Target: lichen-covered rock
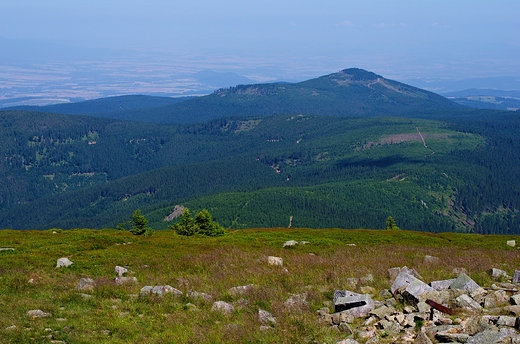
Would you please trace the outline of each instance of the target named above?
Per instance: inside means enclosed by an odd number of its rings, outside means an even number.
[[[333,301],[335,312],[347,311],[356,318],[365,316],[369,314],[374,308],[374,303],[370,295],[366,294],[360,294],[346,290],[335,290]]]
[[[279,266],[283,266],[283,259],[281,257],[269,256],[268,257],[268,264],[270,265]]]
[[[459,289],[464,290],[469,293],[471,293],[477,289],[481,287],[467,275],[465,273],[461,273],[450,286],[450,289]]]
[[[163,285],[165,286],[145,286],[141,288],[140,293],[139,295],[142,297],[150,295],[162,296],[166,294],[171,294],[175,296],[182,296],[183,294],[182,292],[173,287],[168,285]]]
[[[254,285],[252,284],[248,284],[250,285],[239,286],[228,289],[228,293],[232,296],[241,296],[245,294],[254,288]]]
[[[294,240],[288,240],[290,241],[286,241],[283,245],[283,248],[290,248],[295,246],[298,245],[298,242]]]
[[[33,318],[40,318],[49,317],[52,315],[49,313],[47,313],[39,309],[35,310],[29,310],[27,313],[27,315],[31,316]]]
[[[114,280],[117,285],[130,285],[137,284],[138,282],[137,278],[132,276],[133,277],[128,277],[125,276],[121,277],[115,277],[115,279]]]
[[[211,310],[217,312],[228,315],[234,312],[234,306],[226,302],[222,301],[217,301],[215,302],[214,302]]]
[[[91,291],[95,289],[96,283],[93,279],[89,278],[81,278],[78,282],[76,286],[76,290],[83,291]]]
[[[474,300],[469,296],[467,294],[463,294],[458,297],[454,300],[459,307],[472,312],[477,312],[482,310],[482,307]]]
[[[195,290],[190,290],[189,292],[188,290],[187,296],[192,299],[198,299],[202,300],[206,302],[210,302],[213,300],[213,296],[210,295],[206,293],[194,291]]]
[[[258,312],[258,317],[261,323],[269,325],[273,325],[276,324],[276,318],[269,312],[265,310],[259,309]]]

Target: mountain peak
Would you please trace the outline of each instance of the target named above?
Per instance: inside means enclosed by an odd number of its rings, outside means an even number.
[[[382,78],[382,76],[376,74],[362,69],[356,68],[351,68],[347,69],[344,69],[339,72],[331,75],[335,75],[344,78],[349,78],[350,80],[357,81],[370,81],[375,80],[379,78]]]

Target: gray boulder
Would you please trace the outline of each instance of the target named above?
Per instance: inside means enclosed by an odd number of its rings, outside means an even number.
[[[232,296],[241,296],[252,290],[254,286],[253,284],[248,284],[250,285],[239,286],[228,289],[228,293]]]
[[[362,317],[368,315],[374,308],[374,303],[370,295],[366,294],[360,294],[346,290],[336,290],[334,294],[333,303],[335,312],[339,312],[346,311],[355,317]]]
[[[175,296],[182,296],[183,294],[182,292],[168,285],[163,285],[165,286],[145,286],[141,288],[140,292],[140,296],[146,296],[151,295],[162,296],[166,294],[171,294]]]
[[[477,312],[482,310],[482,308],[479,303],[478,303],[469,296],[467,294],[463,294],[458,297],[454,300],[459,307],[472,312]]]
[[[279,266],[283,266],[283,259],[281,257],[269,256],[268,257],[268,264],[271,265]]]
[[[421,296],[428,293],[433,293],[437,291],[422,281],[410,274],[406,270],[402,270],[395,280],[390,289],[393,294],[398,290],[403,294],[405,292],[410,295],[414,297],[418,301],[423,301]]]
[[[261,323],[268,325],[272,325],[276,324],[276,318],[269,312],[265,310],[259,309],[258,312],[258,317]]]
[[[76,290],[83,291],[91,291],[95,289],[96,284],[94,280],[90,278],[81,278],[78,282],[76,286]]]
[[[457,289],[464,290],[469,293],[471,293],[481,287],[467,275],[465,273],[461,273],[450,286],[450,289]]]
[[[519,270],[515,270],[512,280],[512,283],[516,284],[520,284],[520,272]]]
[[[228,315],[234,312],[234,306],[226,302],[222,301],[217,301],[215,302],[214,302],[211,310],[215,312],[220,312],[220,313]]]
[[[434,256],[426,255],[423,260],[425,264],[436,264],[440,263],[440,259],[439,258]]]
[[[508,276],[506,271],[500,269],[494,268],[493,268],[488,271],[488,273],[491,278],[495,279],[504,278],[510,279],[510,277]]]
[[[40,318],[49,317],[52,315],[49,313],[47,313],[41,310],[37,309],[38,310],[29,310],[27,313],[27,315],[31,316],[33,318]]]
[[[195,300],[196,299],[202,300],[206,302],[210,302],[213,300],[213,296],[210,295],[202,292],[198,292],[193,290],[189,290],[187,294],[188,297]]]
[[[430,286],[434,289],[438,291],[445,290],[449,289],[455,280],[456,279],[450,279],[446,280],[434,281],[430,282]]]

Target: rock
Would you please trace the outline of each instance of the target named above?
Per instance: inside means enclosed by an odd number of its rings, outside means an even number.
[[[213,298],[211,295],[201,292],[190,290],[189,292],[188,290],[187,296],[193,299],[200,299],[206,302],[210,302],[214,299]]]
[[[293,294],[284,302],[284,306],[288,308],[300,308],[303,306],[307,303],[305,294]]]
[[[514,240],[508,240],[506,243],[507,245],[511,247],[515,247],[516,245],[516,241]]]
[[[370,295],[364,294],[360,294],[356,293],[346,290],[335,290],[333,301],[335,312],[347,311],[355,317],[361,317],[365,316],[374,309],[374,303]]]
[[[182,296],[183,294],[182,292],[168,285],[163,285],[165,286],[145,286],[141,288],[140,293],[139,295],[142,297],[150,295],[162,296],[165,294],[172,294],[175,296]]]
[[[475,301],[469,296],[467,294],[463,294],[461,295],[455,299],[456,304],[461,308],[474,312],[478,312],[478,311],[482,310],[482,307]]]
[[[57,260],[57,264],[56,266],[57,268],[64,267],[68,267],[72,265],[74,263],[67,258],[60,258]]]
[[[119,277],[123,277],[122,276],[129,272],[128,269],[125,268],[120,266],[116,266],[115,268],[115,272]]]
[[[520,272],[519,270],[515,270],[512,280],[512,283],[516,284],[520,284]]]
[[[228,289],[228,293],[232,296],[241,296],[252,290],[254,286],[253,284],[248,284],[250,285],[239,286]]]
[[[392,314],[396,312],[396,310],[394,307],[382,306],[371,311],[370,314],[377,316],[379,319],[383,319],[387,316]]]
[[[459,331],[458,329],[450,330],[437,332],[436,336],[439,340],[443,340],[453,342],[466,343],[470,336],[468,334],[457,332]]]
[[[81,278],[78,282],[76,286],[76,290],[83,291],[91,291],[95,289],[96,283],[93,279],[89,278]]]
[[[389,278],[391,282],[392,282],[396,279],[400,272],[400,268],[399,267],[396,267],[388,269]]]
[[[346,338],[348,339],[341,340],[336,342],[336,344],[359,344],[359,342],[353,339],[352,339]]]
[[[214,302],[211,310],[217,312],[228,315],[234,312],[234,306],[226,302],[222,301],[217,301],[215,302]]]
[[[398,289],[401,293],[405,292],[414,297],[416,301],[423,301],[421,297],[424,294],[431,292],[435,292],[435,289],[434,289],[414,276],[413,276],[406,271],[402,270],[395,280],[390,289],[392,293],[395,293]]]
[[[362,277],[359,279],[359,283],[364,284],[369,284],[374,283],[374,278],[372,274],[367,274],[366,276]]]
[[[399,333],[400,331],[400,324],[394,321],[382,320],[379,322],[379,324],[382,330],[384,330],[387,334],[391,335],[395,335]]]
[[[367,294],[374,295],[376,292],[375,288],[374,288],[370,286],[364,286],[360,288],[360,292],[363,294]]]
[[[434,289],[438,291],[445,290],[449,289],[449,288],[453,283],[456,280],[454,279],[450,279],[446,280],[434,281],[430,282],[430,286]]]
[[[306,241],[301,241],[300,240],[299,245],[306,245],[311,243],[307,241]]]
[[[512,316],[500,316],[497,321],[497,325],[500,326],[502,326],[515,327],[515,323],[517,318]]]
[[[436,264],[440,263],[440,259],[439,258],[434,256],[426,255],[423,260],[424,263],[427,264]]]
[[[15,248],[0,248],[0,251],[15,251]]]
[[[268,264],[271,265],[279,266],[283,266],[283,259],[279,257],[271,256],[269,256],[268,259]]]
[[[424,332],[420,331],[417,335],[413,343],[416,344],[433,344],[433,343],[430,339]]]
[[[488,271],[488,273],[491,278],[495,279],[504,278],[510,279],[510,277],[508,276],[506,271],[500,269],[494,268],[493,268]]]
[[[518,305],[514,305],[512,306],[507,306],[503,308],[503,310],[510,313],[516,315],[514,316],[519,316],[520,314],[520,306]]]
[[[29,310],[27,313],[27,315],[31,316],[33,318],[40,318],[49,317],[52,315],[49,313],[47,313],[41,310],[37,309],[38,310]]]
[[[130,285],[137,284],[138,282],[137,278],[135,277],[115,277],[115,279],[114,280],[117,285]]]
[[[359,282],[359,279],[357,278],[346,278],[346,284],[348,287],[348,288],[352,289],[356,288]]]
[[[276,319],[270,312],[260,309],[258,311],[258,316],[261,323],[269,325],[273,325],[276,324]]]
[[[511,305],[520,305],[520,294],[515,294],[510,297],[510,301]]]
[[[464,273],[461,273],[450,286],[450,289],[459,289],[464,290],[469,293],[471,293],[480,287],[477,283],[472,280],[469,276]]]
[[[289,240],[291,241],[287,241],[283,244],[283,248],[290,248],[295,246],[298,245],[298,242],[294,240]]]
[[[452,270],[452,275],[453,275],[457,276],[463,273],[466,274],[468,273],[466,269],[465,268],[457,267]]]
[[[352,334],[353,332],[353,331],[349,324],[345,322],[341,322],[338,326],[339,331],[345,333]]]
[[[501,329],[498,331],[494,330],[487,330],[479,333],[469,338],[465,343],[472,344],[485,344],[506,343],[511,343],[511,341],[503,341],[508,337],[517,336],[513,329]]]

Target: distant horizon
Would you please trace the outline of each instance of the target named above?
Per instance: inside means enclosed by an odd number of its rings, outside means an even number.
[[[388,78],[418,86],[441,80],[461,80],[498,77],[520,77],[520,42],[517,37],[520,30],[520,2],[515,0],[500,0],[492,2],[478,0],[442,1],[380,0],[360,1],[324,0],[242,2],[237,0],[209,1],[124,0],[78,2],[22,0],[3,0],[0,6],[0,101],[28,96],[71,99],[88,99],[111,95],[141,93],[177,96],[210,93],[217,88],[230,85],[231,75],[219,85],[196,79],[195,74],[206,71],[230,73],[258,82],[284,81],[297,82],[353,67],[365,69]]]

